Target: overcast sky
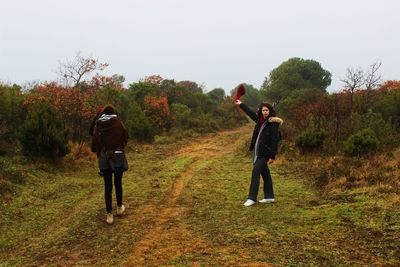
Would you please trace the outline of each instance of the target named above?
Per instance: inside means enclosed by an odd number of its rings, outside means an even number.
[[[157,0],[33,0],[0,0],[0,81],[22,84],[32,81],[56,80],[59,61],[73,58],[76,52],[80,51],[81,55],[98,57],[101,62],[107,62],[111,64],[104,74],[123,74],[126,79],[126,85],[148,75],[157,74],[169,79],[194,81],[205,86],[206,92],[220,86],[228,92],[239,83],[246,82],[259,88],[269,72],[291,57],[313,59],[321,63],[322,67],[332,73],[332,85],[327,89],[332,92],[341,89],[341,81],[348,67],[367,68],[369,64],[377,60],[382,60],[381,72],[385,80],[400,79],[400,0],[337,0],[333,1],[311,0]]]

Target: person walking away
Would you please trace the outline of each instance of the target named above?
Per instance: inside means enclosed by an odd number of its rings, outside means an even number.
[[[128,133],[123,123],[118,116],[117,110],[112,105],[108,104],[101,111],[95,123],[93,132],[94,134],[95,149],[97,156],[99,169],[104,179],[104,194],[107,216],[105,221],[109,224],[113,224],[114,220],[113,216],[112,201],[112,197],[113,181],[112,177],[114,174],[114,181],[117,204],[117,215],[121,215],[125,212],[125,207],[123,204],[123,197],[122,182],[123,172],[129,168],[126,160],[124,151],[128,138]]]

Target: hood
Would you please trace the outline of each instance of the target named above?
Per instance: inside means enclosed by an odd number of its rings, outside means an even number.
[[[283,120],[281,118],[277,117],[270,117],[268,120],[269,123],[275,123],[282,124],[283,122]]]

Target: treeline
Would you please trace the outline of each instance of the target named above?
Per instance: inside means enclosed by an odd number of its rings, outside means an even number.
[[[163,78],[157,75],[147,77],[124,88],[119,76],[105,77],[97,75],[90,80],[82,82],[72,87],[68,86],[63,86],[58,83],[45,83],[34,86],[31,90],[23,91],[19,85],[0,84],[0,136],[2,146],[1,150],[3,154],[7,152],[7,145],[12,144],[12,149],[21,144],[24,153],[31,156],[62,157],[68,153],[67,145],[69,141],[81,144],[89,140],[88,131],[90,124],[98,109],[108,103],[113,104],[118,109],[119,115],[124,122],[131,138],[140,141],[152,142],[156,135],[164,133],[178,135],[213,132],[223,129],[228,129],[242,124],[247,121],[225,94],[224,89],[215,89],[207,93],[196,83],[191,81],[176,81]]]
[[[381,62],[377,61],[368,66],[366,70],[349,68],[345,76],[342,80],[343,89],[336,93],[329,93],[325,90],[331,83],[331,73],[323,68],[317,61],[298,58],[291,58],[272,70],[259,90],[248,85],[243,101],[255,107],[262,101],[274,103],[278,113],[285,121],[282,127],[283,138],[287,140],[286,144],[293,144],[304,153],[316,151],[323,151],[333,154],[343,152],[350,156],[364,155],[379,150],[392,149],[400,146],[400,81],[383,81],[379,71]]]
[[[233,103],[231,99],[235,92],[234,88],[227,97],[223,88],[217,88],[206,93],[200,85],[192,81],[176,81],[172,79],[165,79],[157,75],[149,76],[130,84],[125,88],[123,84],[125,79],[122,75],[102,76],[97,74],[89,78],[93,72],[102,70],[109,65],[92,58],[85,58],[77,54],[75,60],[61,63],[59,73],[62,81],[37,84],[28,90],[23,90],[17,85],[0,84],[0,153],[5,153],[22,145],[22,149],[25,154],[52,158],[64,156],[68,151],[67,142],[82,144],[88,140],[88,129],[98,109],[109,102],[117,107],[120,116],[124,122],[132,139],[149,142],[153,141],[156,135],[165,134],[178,136],[187,133],[206,133],[234,127],[246,123],[246,118]],[[255,110],[263,100],[272,103],[285,122],[282,127],[284,143],[297,146],[303,153],[322,150],[334,153],[342,151],[351,156],[367,154],[382,148],[399,147],[400,109],[400,81],[383,81],[379,73],[380,62],[373,63],[366,70],[349,68],[346,75],[342,80],[344,89],[336,93],[329,93],[325,90],[331,83],[331,74],[316,61],[297,58],[291,58],[272,70],[266,78],[260,89],[246,83],[246,93],[241,99]]]

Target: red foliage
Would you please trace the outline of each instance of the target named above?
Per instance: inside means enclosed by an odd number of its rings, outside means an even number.
[[[28,95],[24,103],[27,107],[29,109],[32,104],[43,102],[49,103],[55,106],[60,112],[65,122],[73,130],[73,139],[76,140],[82,141],[85,130],[87,127],[87,121],[89,123],[99,107],[90,101],[95,91],[95,89],[80,90],[80,88],[68,88],[62,87],[54,83],[37,85]]]
[[[385,82],[379,89],[380,91],[395,90],[400,90],[400,80],[389,80]]]
[[[37,86],[33,89],[26,99],[24,104],[28,106],[28,107],[32,104],[39,102],[45,102],[53,104],[56,108],[60,111],[64,118],[72,117],[76,117],[89,118],[96,112],[98,106],[91,105],[89,100],[92,96],[95,90],[94,89],[90,89],[82,91],[78,88],[67,88],[54,84],[46,84]]]
[[[169,122],[169,120],[173,119],[170,115],[170,111],[168,103],[168,98],[164,96],[158,97],[151,96],[147,96],[144,98],[145,110],[144,108],[144,113],[148,116],[156,123],[159,128],[164,128]]]
[[[96,75],[95,75],[89,83],[89,86],[97,88],[103,88],[107,86],[113,88],[121,89],[123,88],[122,84],[114,80],[113,77],[103,76],[102,76],[98,74]]]

